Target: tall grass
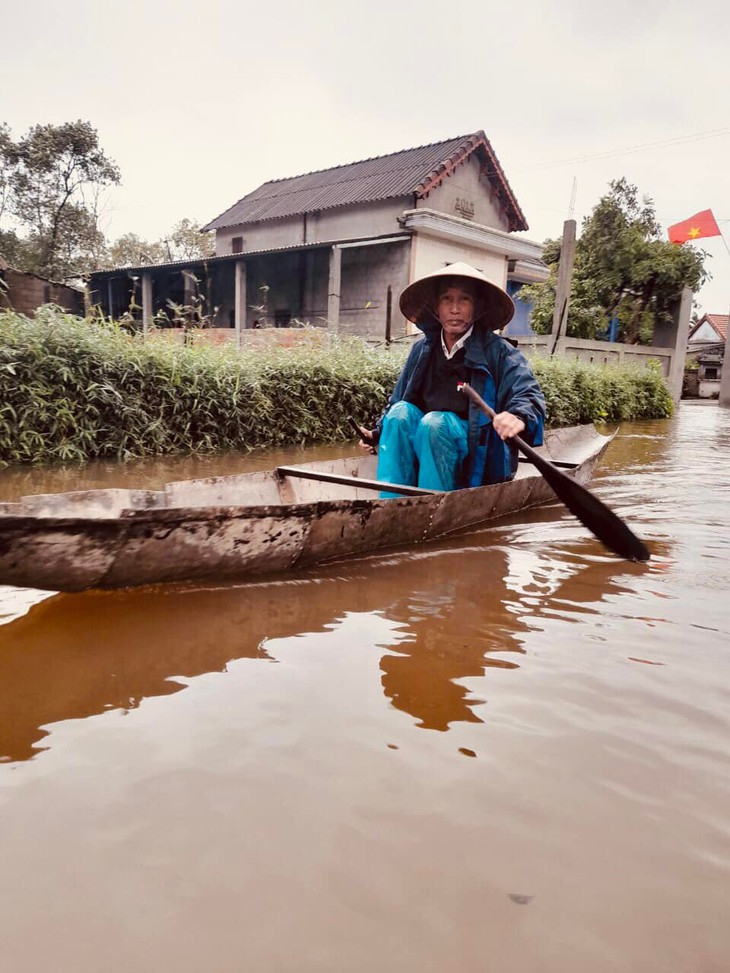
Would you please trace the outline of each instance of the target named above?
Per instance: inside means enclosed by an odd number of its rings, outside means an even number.
[[[373,350],[358,339],[338,339],[316,332],[316,339],[291,349],[261,348],[239,351],[227,346],[177,345],[162,337],[145,341],[110,324],[83,321],[46,306],[32,320],[10,312],[0,313],[0,464],[83,461],[95,458],[129,458],[155,454],[339,441],[352,437],[345,418],[351,414],[367,425],[379,416],[404,360],[405,351]],[[550,420],[555,426],[599,419],[644,418],[668,415],[672,405],[658,373],[537,360],[532,363],[547,394]]]

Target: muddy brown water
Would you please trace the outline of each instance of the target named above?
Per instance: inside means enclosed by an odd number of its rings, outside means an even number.
[[[730,969],[730,506],[730,410],[685,403],[674,420],[623,426],[596,476],[595,489],[648,540],[654,556],[646,566],[610,558],[559,506],[546,507],[445,543],[371,556],[265,584],[184,586],[66,595],[0,588],[0,935],[3,969],[11,973],[302,971],[506,971],[510,973],[717,973]],[[93,485],[157,486],[163,481],[302,460],[301,450],[277,454],[100,466],[80,471],[7,471],[0,475],[1,498]]]

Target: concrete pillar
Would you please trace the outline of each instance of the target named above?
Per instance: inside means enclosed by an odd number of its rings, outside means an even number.
[[[723,360],[720,389],[719,394],[719,404],[726,407],[730,408],[730,357],[728,354],[728,340],[726,340],[723,356]],[[730,323],[730,314],[728,319]]]
[[[195,290],[195,286],[191,270],[186,271],[181,271],[183,278],[183,304],[188,307],[192,306]]]
[[[560,338],[566,335],[576,238],[576,220],[566,220],[564,224],[558,272],[555,303],[550,344],[550,355],[555,354]]]
[[[667,380],[670,392],[676,407],[681,399],[682,387],[693,300],[693,293],[690,288],[685,287],[675,309],[674,315],[676,326],[674,341],[674,352],[672,358],[670,373]]]
[[[142,308],[143,332],[146,336],[152,323],[153,312],[152,291],[152,274],[147,271],[142,273]]]
[[[341,264],[342,250],[335,244],[330,252],[327,309],[327,321],[329,329],[336,332],[339,326],[341,280]]]
[[[234,315],[235,337],[236,347],[240,347],[241,341],[241,332],[246,326],[247,290],[247,282],[246,265],[245,261],[236,261],[234,269],[235,281]]]

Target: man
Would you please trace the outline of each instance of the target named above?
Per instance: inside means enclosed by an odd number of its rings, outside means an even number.
[[[400,298],[401,312],[425,334],[412,348],[392,394],[385,413],[374,430],[360,429],[364,446],[379,445],[378,480],[442,491],[501,482],[513,478],[517,468],[517,452],[508,442],[516,434],[532,445],[541,445],[545,406],[544,397],[525,357],[506,339],[493,333],[507,324],[515,312],[511,297],[467,263],[455,263],[411,283]],[[497,413],[493,422],[457,389],[461,381],[467,381]]]

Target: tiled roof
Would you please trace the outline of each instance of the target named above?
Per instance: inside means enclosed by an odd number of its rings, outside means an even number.
[[[209,230],[297,215],[348,205],[372,202],[407,196],[425,197],[461,164],[476,153],[495,194],[506,215],[510,230],[527,230],[527,223],[494,152],[483,131],[472,134],[307,174],[268,182],[241,199],[204,228]]]

